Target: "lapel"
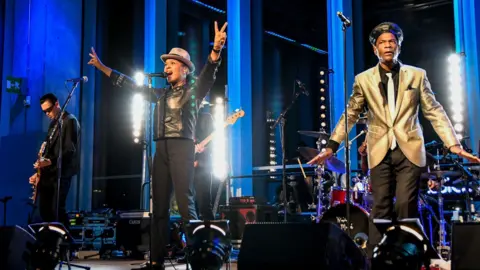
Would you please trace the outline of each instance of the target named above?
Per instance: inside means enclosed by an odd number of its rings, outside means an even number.
[[[383,104],[383,111],[384,109],[386,123],[388,123],[392,124],[392,120],[389,109],[388,104],[387,98],[385,95],[385,90],[382,83],[381,84],[381,79],[379,69],[379,64],[376,64],[378,65],[373,68],[372,69],[372,77],[373,89],[377,90],[373,92],[379,100],[383,100],[378,104]]]
[[[407,83],[408,79],[408,71],[406,67],[404,65],[400,64],[399,81],[397,98],[396,101],[395,114],[393,119],[395,120],[395,119],[399,112],[402,102],[405,91],[407,87],[406,81]]]

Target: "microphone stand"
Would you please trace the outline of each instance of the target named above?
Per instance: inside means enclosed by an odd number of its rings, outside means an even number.
[[[282,178],[282,186],[284,193],[283,199],[284,209],[284,221],[286,224],[287,220],[287,199],[286,178],[286,174],[285,141],[285,124],[286,120],[285,117],[288,112],[295,102],[298,97],[301,93],[299,92],[294,91],[295,95],[292,101],[279,116],[276,120],[274,124],[271,128],[273,130],[279,123],[280,125],[281,146],[282,150],[282,171],[283,169]]]
[[[57,181],[56,214],[56,220],[60,222],[59,219],[59,203],[60,189],[62,169],[63,143],[63,118],[65,111],[66,107],[70,101],[74,91],[78,87],[79,81],[73,83],[73,85],[67,98],[61,109],[61,111],[58,117],[56,125],[50,136],[50,144],[57,128],[59,132],[58,136],[59,140],[59,153],[57,159]]]
[[[347,41],[346,32],[351,23],[350,21],[342,21],[343,41],[344,64],[344,68],[343,72],[344,78],[344,117],[345,123],[344,127],[345,137],[344,141],[345,151],[345,158],[346,180],[346,209],[347,229],[347,233],[351,238],[350,225],[350,180],[350,146],[348,132],[348,115],[347,111],[348,107],[348,102],[349,96],[348,98],[347,83],[347,49],[346,51]]]
[[[63,143],[63,117],[65,113],[65,110],[71,99],[73,95],[74,91],[79,85],[80,81],[75,81],[65,102],[62,107],[59,116],[58,114],[57,122],[55,126],[50,135],[49,139],[48,144],[52,143],[52,138],[58,129],[59,151],[57,161],[57,181],[56,204],[56,220],[62,224],[64,223],[59,220],[59,203],[60,189],[62,170]],[[75,267],[88,270],[91,268],[89,267],[70,263],[69,254],[70,250],[68,246],[64,255],[68,268]],[[64,260],[63,257],[60,262],[60,266],[59,268],[60,270]],[[66,88],[66,81],[65,86]]]
[[[467,222],[473,221],[472,220],[472,212],[471,208],[472,206],[471,199],[469,193],[469,184],[468,184],[474,177],[471,172],[462,165],[457,159],[451,157],[451,161],[457,166],[455,167],[459,168],[462,172],[464,180],[465,192],[465,200],[467,212]]]

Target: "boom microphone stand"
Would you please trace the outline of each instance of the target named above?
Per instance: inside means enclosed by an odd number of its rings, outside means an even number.
[[[344,61],[344,71],[343,69],[344,77],[344,113],[344,118],[345,122],[344,127],[345,136],[344,140],[345,152],[345,157],[346,179],[346,209],[347,229],[347,233],[351,238],[350,227],[350,166],[350,146],[348,132],[348,115],[347,111],[348,107],[347,77],[347,53],[346,48],[347,44],[346,39],[346,34],[347,28],[351,26],[351,21],[340,12],[337,12],[337,16],[339,17],[342,22],[343,39]]]
[[[55,133],[55,129],[58,129],[59,147],[59,151],[57,161],[57,180],[56,213],[56,220],[59,221],[59,203],[60,189],[62,169],[63,143],[62,134],[63,136],[63,118],[65,111],[66,107],[70,101],[71,98],[75,89],[77,88],[80,81],[75,81],[66,100],[61,109],[61,111],[58,117],[56,125],[54,129],[50,135],[49,142],[51,143],[53,137]]]
[[[271,128],[273,130],[280,122],[281,149],[282,147],[282,164],[283,168],[282,169],[283,173],[282,178],[282,186],[284,193],[283,199],[284,209],[284,221],[286,224],[287,220],[287,199],[286,176],[286,160],[285,155],[286,157],[285,150],[285,124],[286,120],[285,117],[288,112],[300,94],[304,93],[306,92],[297,91],[299,92],[295,91],[295,95],[292,101],[279,116],[276,120],[274,124]]]
[[[81,78],[84,80],[73,80],[73,85],[67,98],[61,109],[61,111],[58,117],[57,122],[49,137],[49,143],[52,143],[52,139],[54,135],[56,130],[58,129],[59,150],[57,161],[57,177],[56,210],[56,220],[62,223],[59,219],[59,203],[60,189],[62,169],[63,143],[63,117],[65,113],[65,110],[73,95],[74,91],[78,86],[80,82],[85,82],[89,79],[85,76]],[[83,266],[79,265],[70,263],[69,255],[69,246],[67,246],[64,254],[66,262],[69,270],[71,267],[75,267],[87,270],[91,267]],[[59,261],[60,265],[59,269],[61,269],[63,263],[64,263],[63,258]],[[67,82],[72,80],[67,80],[65,83],[65,88]]]

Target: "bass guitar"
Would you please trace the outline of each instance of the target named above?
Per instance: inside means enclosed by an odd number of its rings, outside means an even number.
[[[245,112],[241,109],[237,109],[234,113],[227,117],[227,119],[225,120],[223,128],[225,128],[230,125],[233,125],[237,120],[245,115]],[[199,143],[197,144],[199,147],[195,149],[195,154],[199,153],[198,148],[201,149],[205,148],[208,144],[214,137],[215,133],[215,131],[212,133]],[[198,161],[194,161],[196,162],[194,164],[196,168],[198,165]]]

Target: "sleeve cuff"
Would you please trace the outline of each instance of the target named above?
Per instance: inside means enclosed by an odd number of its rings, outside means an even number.
[[[340,144],[339,143],[335,141],[330,139],[327,144],[326,148],[328,148],[332,149],[333,153],[337,152],[338,149]]]
[[[125,78],[125,75],[121,73],[116,70],[112,70],[112,72],[110,76],[111,81],[114,86],[122,86],[124,82]]]
[[[219,65],[221,62],[222,58],[221,56],[215,61],[214,62],[210,55],[209,54],[207,62],[211,64]]]

